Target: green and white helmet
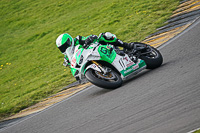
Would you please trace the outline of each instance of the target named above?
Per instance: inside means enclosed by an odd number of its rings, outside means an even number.
[[[74,45],[74,39],[67,33],[63,33],[65,34],[61,34],[56,40],[56,44],[60,51],[63,53],[65,52],[67,48],[73,45]]]

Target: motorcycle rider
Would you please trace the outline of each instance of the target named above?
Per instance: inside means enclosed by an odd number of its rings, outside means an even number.
[[[125,54],[121,51],[119,51],[118,47],[116,46],[122,47],[128,50],[133,49],[134,45],[134,43],[127,43],[120,40],[113,34],[109,32],[104,32],[106,33],[100,33],[98,37],[96,36],[98,35],[90,35],[86,37],[82,36],[79,36],[79,35],[75,38],[73,38],[67,33],[62,34],[57,38],[56,43],[57,46],[60,51],[65,55],[64,57],[64,61],[63,65],[66,66],[70,66],[71,58],[74,52],[74,49],[70,49],[71,46],[76,46],[80,44],[79,48],[83,47],[84,48],[90,47],[89,46],[90,44],[97,41],[98,42],[103,45],[109,44],[113,45],[116,49],[118,49],[118,54],[122,55]]]

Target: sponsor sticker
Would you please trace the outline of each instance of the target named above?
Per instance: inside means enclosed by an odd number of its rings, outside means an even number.
[[[140,67],[139,66],[137,63],[136,65],[131,68],[134,69],[134,70]]]
[[[91,65],[93,66],[91,67],[96,68],[96,65],[94,64]]]
[[[129,70],[124,71],[124,74],[126,74],[131,71],[133,70],[131,69],[127,69]]]
[[[82,50],[80,50],[77,55],[78,57],[80,55],[81,51]]]
[[[129,58],[125,57],[122,59],[128,61],[128,59]]]
[[[133,62],[129,63],[125,66],[129,67],[133,65],[135,63]]]
[[[124,74],[126,74],[130,72],[139,68],[139,65],[137,64],[135,65],[131,68],[125,71],[124,70]]]
[[[72,58],[72,62],[71,65],[73,68],[76,62],[76,58],[74,58],[76,57]]]
[[[112,48],[110,46],[106,46],[107,50],[108,49]]]

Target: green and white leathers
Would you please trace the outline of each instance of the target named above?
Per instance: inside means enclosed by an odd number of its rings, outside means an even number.
[[[83,47],[85,45],[89,45],[85,43],[87,40],[93,37],[94,39],[89,43],[96,42],[96,41],[104,45],[107,44],[111,44],[116,46],[120,46],[123,47],[125,43],[118,39],[117,38],[115,35],[109,32],[105,32],[107,33],[101,33],[98,38],[96,35],[90,35],[86,37],[82,36],[77,36],[77,37],[73,39],[68,33],[62,34],[57,38],[56,43],[57,46],[61,52],[65,55],[64,60],[68,62],[68,64],[69,66],[71,62],[71,58],[74,52],[74,47],[78,45],[80,45],[79,48]]]
[[[123,80],[126,80],[130,78],[147,67],[147,68],[152,69],[159,67],[162,63],[163,60],[161,55],[158,50],[148,45],[136,42],[135,45],[136,49],[132,49],[133,52],[127,53],[127,52],[122,55],[117,54],[116,51],[117,49],[113,46],[115,42],[116,43],[121,43],[119,45],[124,44],[120,40],[116,38],[116,36],[108,32],[105,39],[105,34],[100,34],[98,38],[93,35],[86,37],[82,37],[78,36],[78,37],[74,39],[70,39],[70,37],[66,35],[68,43],[62,41],[62,37],[57,39],[57,45],[60,50],[62,50],[63,45],[67,45],[65,46],[71,45],[62,53],[67,56],[69,61],[72,74],[76,79],[82,79],[86,78],[92,83],[100,87],[109,89],[113,89],[118,87],[122,85]],[[91,45],[84,46],[85,43]],[[74,42],[69,42],[72,40]]]

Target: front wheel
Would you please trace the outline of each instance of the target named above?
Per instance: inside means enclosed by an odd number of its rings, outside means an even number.
[[[147,66],[147,69],[154,69],[160,66],[161,66],[161,65],[163,62],[163,58],[161,54],[156,48],[149,46],[149,49],[152,51],[150,53],[146,54],[140,56],[141,59],[144,60]]]
[[[117,88],[121,86],[123,81],[122,80],[118,73],[114,72],[116,71],[110,70],[108,73],[104,74],[100,72],[96,71],[92,69],[88,69],[85,74],[86,78],[92,83],[97,86],[107,89],[113,89]]]

